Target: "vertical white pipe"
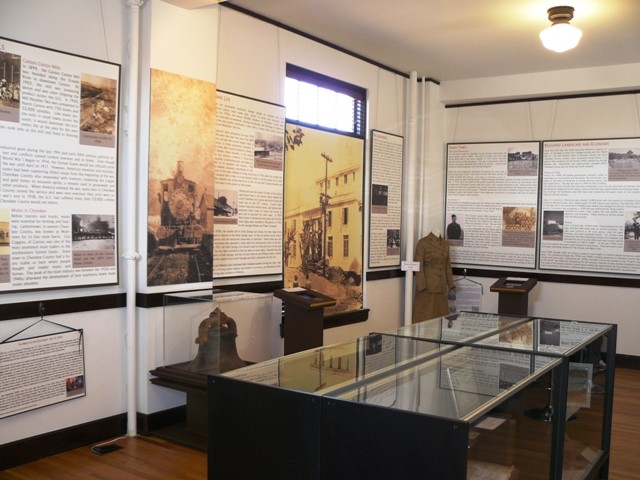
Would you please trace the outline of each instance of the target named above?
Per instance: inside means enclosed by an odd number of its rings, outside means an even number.
[[[420,206],[418,210],[417,235],[422,237],[424,230],[425,209],[429,209],[426,200],[426,190],[425,186],[426,182],[424,181],[426,168],[425,154],[426,144],[426,138],[425,134],[426,130],[426,82],[423,75],[421,84],[420,107],[420,113],[418,121],[418,127],[420,146],[417,169],[418,173],[416,178],[420,179],[417,191],[417,196]]]
[[[126,272],[126,340],[127,388],[127,435],[134,437],[137,433],[137,388],[136,375],[137,371],[136,300],[137,276],[137,263],[140,256],[137,250],[137,237],[136,233],[137,225],[138,196],[137,173],[138,76],[140,21],[140,8],[145,0],[125,0],[128,11],[128,41],[125,53],[126,63],[126,96],[124,104],[124,116],[125,126],[123,134],[125,144],[124,153],[124,175],[123,184],[128,201],[125,203],[126,247],[124,257],[128,262]]]
[[[416,119],[417,115],[417,73],[413,70],[410,75],[409,84],[409,113],[405,136],[408,140],[407,157],[406,163],[404,184],[407,186],[405,200],[407,206],[406,211],[406,228],[405,232],[406,238],[405,256],[407,261],[413,261],[415,245],[415,230],[414,226],[416,219],[416,181],[423,181],[415,175],[420,171],[417,167],[419,163],[416,157],[417,127]],[[411,325],[413,304],[414,277],[412,271],[407,271],[405,276],[404,307],[404,325]]]

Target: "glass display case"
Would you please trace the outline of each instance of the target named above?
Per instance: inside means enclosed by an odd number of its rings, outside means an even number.
[[[562,377],[557,370],[554,375],[548,375],[539,381],[548,391],[548,401],[539,407],[527,410],[527,415],[541,422],[559,422],[565,437],[558,440],[559,448],[564,449],[553,467],[556,471],[551,478],[575,479],[588,478],[608,469],[616,341],[616,325],[559,319],[518,317],[490,314],[462,312],[459,316],[442,317],[440,328],[425,328],[419,324],[399,328],[394,334],[429,340],[438,339],[456,343],[489,346],[512,351],[528,351],[534,353],[543,353],[563,358],[567,364]],[[552,399],[555,393],[561,397],[554,403]],[[478,327],[477,322],[487,327]]]
[[[575,479],[607,478],[616,326],[562,321],[557,326],[562,338],[541,344],[538,334],[550,335],[552,325],[544,319],[487,314],[462,314],[425,321],[390,333],[376,333],[341,344],[317,348],[209,377],[209,430],[219,434],[210,436],[208,446],[209,478],[348,479],[358,478],[447,479]],[[592,370],[581,368],[590,349],[607,336],[607,366],[599,364],[595,382]],[[452,337],[450,323],[459,320],[458,334]]]
[[[208,374],[222,372],[272,358],[274,354],[272,338],[277,326],[272,319],[273,295],[233,291],[217,291],[205,290],[164,295],[163,322],[163,359],[162,366],[171,366],[193,372]]]
[[[207,376],[232,370],[273,358],[280,351],[274,340],[278,338],[279,319],[274,314],[273,295],[231,291],[219,291],[204,290],[164,295],[163,320],[163,344],[161,365],[150,371],[152,384],[186,393],[184,421],[179,414],[176,423],[154,430],[154,434],[197,448],[206,449],[207,427]]]
[[[390,334],[415,338],[421,338],[446,342],[459,343],[470,342],[487,337],[505,329],[528,321],[530,317],[473,312],[463,312],[448,315],[401,327],[394,331],[384,332]]]

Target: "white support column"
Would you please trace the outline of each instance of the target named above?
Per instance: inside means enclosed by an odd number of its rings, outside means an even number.
[[[126,271],[126,344],[127,386],[127,436],[137,435],[137,390],[136,386],[137,366],[137,340],[136,336],[137,320],[136,309],[137,263],[140,257],[137,251],[137,228],[138,194],[137,176],[138,118],[138,97],[140,14],[140,8],[145,0],[125,0],[128,11],[128,35],[125,54],[125,80],[126,92],[123,111],[124,123],[123,135],[124,175],[122,183],[127,197],[124,226],[125,225],[126,242],[124,259],[128,260]]]
[[[417,148],[417,74],[414,70],[410,75],[409,96],[408,100],[409,106],[409,115],[407,125],[407,130],[405,136],[408,140],[407,154],[405,162],[404,175],[404,184],[407,188],[405,190],[406,194],[404,200],[406,206],[405,231],[406,240],[405,245],[405,260],[412,261],[415,247],[416,195],[416,181],[423,181],[418,176],[418,159],[416,158]],[[411,324],[412,319],[414,280],[413,272],[407,270],[405,278],[404,325]]]

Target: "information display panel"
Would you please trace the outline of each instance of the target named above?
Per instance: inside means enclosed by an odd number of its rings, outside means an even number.
[[[536,243],[540,142],[505,142],[501,143],[449,144],[447,148],[446,215],[446,237],[449,242],[452,262],[460,264],[526,268],[536,268]]]
[[[113,64],[0,38],[0,66],[3,75],[0,87],[0,263],[0,292],[23,290],[114,284],[118,282],[117,225],[117,180],[120,65]]]
[[[638,275],[640,271],[640,138],[558,141],[543,142],[542,192],[540,242],[540,268],[550,270],[579,271]]]

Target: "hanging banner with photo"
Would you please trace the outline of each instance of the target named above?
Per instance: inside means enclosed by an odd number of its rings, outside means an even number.
[[[2,77],[0,88],[0,268],[0,292],[116,284],[118,280],[117,184],[120,65],[113,64],[0,38],[0,70]]]
[[[447,144],[446,215],[446,237],[450,246],[452,263],[458,264],[529,268],[535,268],[536,264],[538,197],[538,176],[540,160],[540,142],[499,142],[493,143]]]
[[[214,193],[206,198],[214,228],[214,278],[275,274],[280,275],[282,271],[282,226],[285,111],[282,106],[232,94],[228,92],[218,91],[217,98],[215,184]]]
[[[370,224],[369,267],[396,267],[400,265],[400,240],[402,209],[402,182],[404,137],[383,132],[372,130],[371,135],[371,199]]]
[[[544,160],[542,174],[542,228],[540,232],[540,268],[546,270],[558,270],[639,275],[640,271],[640,138],[560,141],[548,141],[543,143]]]
[[[354,137],[286,123],[284,202],[284,287],[298,286],[313,289],[337,300],[336,306],[324,309],[326,314],[362,309],[363,236],[363,178],[364,140]]]
[[[210,208],[206,198],[212,197],[214,182],[214,168],[216,105],[216,88],[215,84],[159,70],[151,69],[148,199],[147,254],[147,286],[158,286],[194,283],[212,282],[213,225],[208,223]]]
[[[84,356],[83,331],[57,324],[43,319],[5,339],[0,341],[0,414],[0,418],[11,416],[38,408],[85,396],[86,394]]]

